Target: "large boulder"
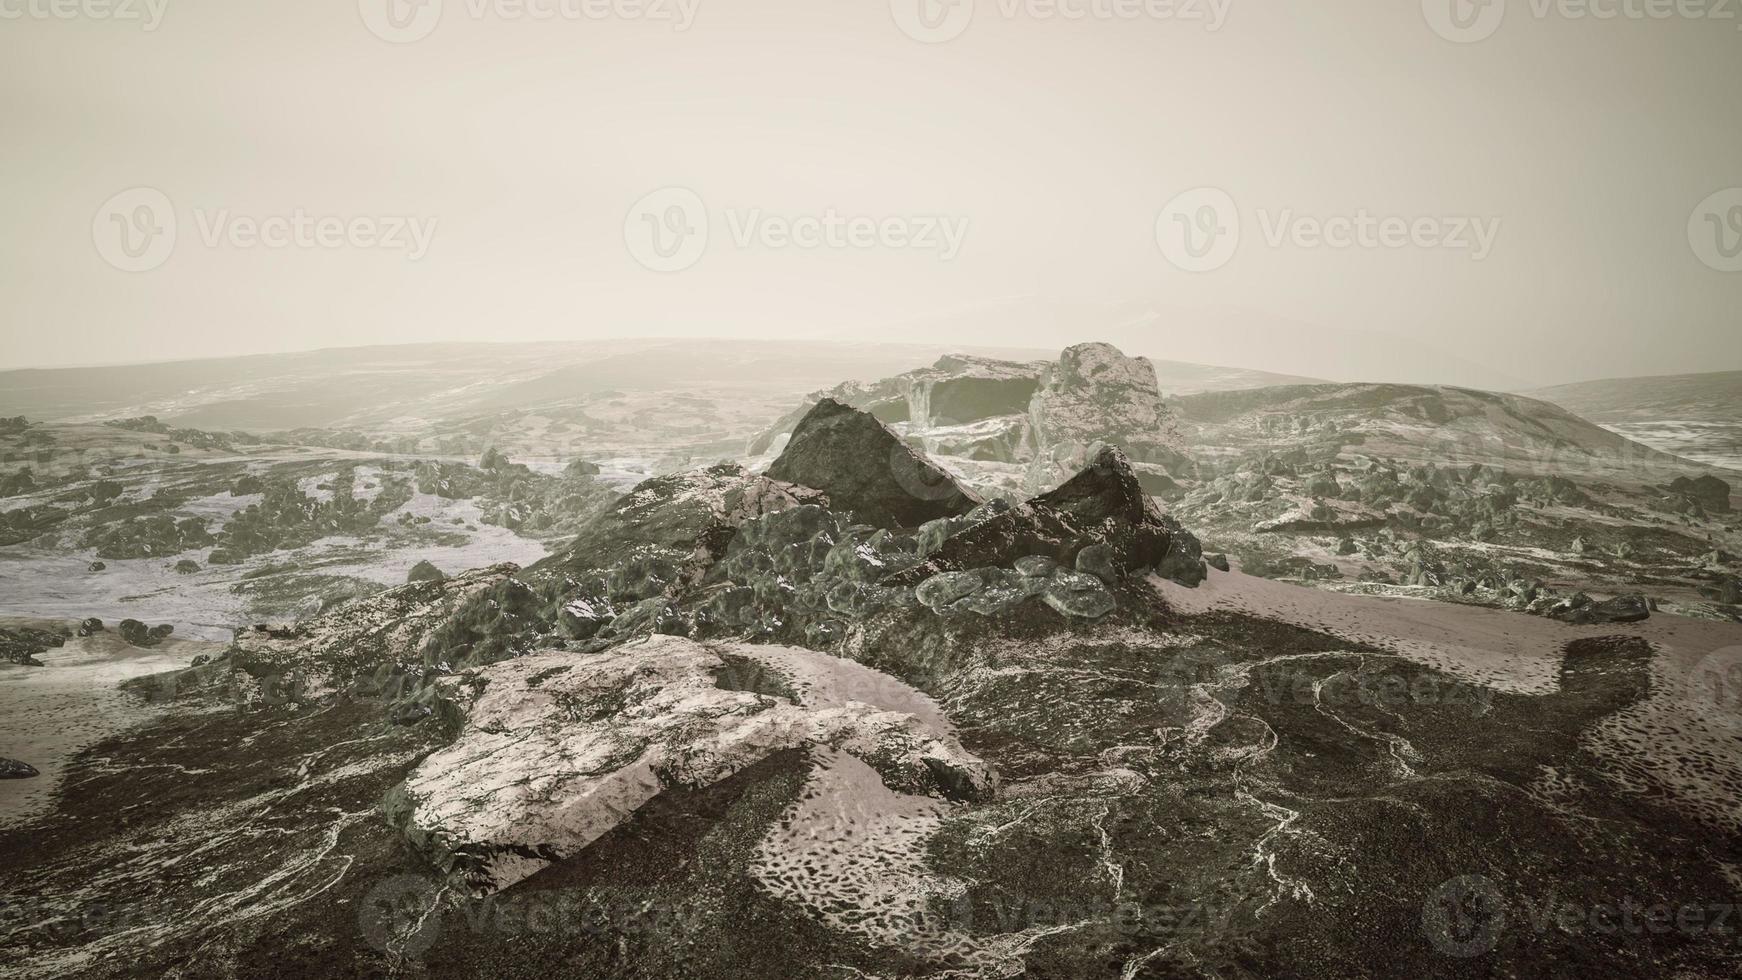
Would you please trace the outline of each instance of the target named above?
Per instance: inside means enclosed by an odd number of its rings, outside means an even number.
[[[456,699],[469,700],[466,724],[455,743],[430,755],[388,800],[389,816],[434,864],[477,893],[492,893],[523,879],[549,864],[573,856],[667,789],[708,787],[780,751],[801,749],[844,752],[872,766],[887,787],[900,793],[949,799],[989,798],[997,780],[991,769],[960,746],[934,702],[898,681],[850,661],[791,647],[697,643],[671,636],[653,636],[598,656],[553,652],[507,661],[449,685]]]
[[[852,512],[859,520],[881,527],[916,527],[931,520],[965,514],[981,502],[958,486],[947,474],[924,459],[875,417],[829,398],[823,399],[801,420],[783,452],[767,470],[768,478],[821,490],[834,510]]]

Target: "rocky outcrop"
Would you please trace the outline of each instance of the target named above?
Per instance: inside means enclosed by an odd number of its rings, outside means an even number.
[[[242,704],[313,701],[344,691],[366,694],[397,695],[418,684],[426,674],[439,674],[466,665],[460,656],[431,642],[466,602],[508,582],[519,569],[510,563],[468,572],[445,580],[413,583],[344,605],[328,613],[295,625],[258,625],[237,631],[234,643],[223,659],[198,670],[222,674],[237,686]]]
[[[824,492],[832,509],[851,512],[861,520],[880,527],[916,527],[930,520],[964,514],[981,502],[955,484],[946,473],[929,463],[873,416],[826,397],[801,420],[783,452],[767,470],[768,478],[810,487]]]
[[[906,423],[913,432],[972,424],[996,418],[1008,418],[1025,429],[1024,415],[1038,383],[1043,364],[1016,362],[966,355],[945,355],[933,365],[871,383],[851,381],[808,397],[803,405],[778,420],[749,443],[749,456],[760,456],[773,450],[817,404],[826,398],[862,410],[886,424]]]
[[[961,747],[933,702],[897,681],[851,662],[796,648],[728,644],[708,647],[676,637],[654,636],[598,656],[553,652],[523,657],[447,683],[451,694],[469,707],[466,725],[454,744],[429,756],[389,799],[389,815],[434,864],[477,892],[495,892],[581,850],[667,789],[708,787],[782,750],[809,749],[845,752],[870,765],[893,791],[940,798],[986,798],[996,785],[992,770]],[[745,676],[771,674],[776,683],[744,683]]]
[[[1105,444],[1119,446],[1131,458],[1155,463],[1179,458],[1173,415],[1162,400],[1153,366],[1145,357],[1130,358],[1108,343],[1089,343],[1066,348],[1057,364],[1047,365],[1028,410],[1035,451],[1026,484],[1033,491],[1050,487],[1088,464]]]
[[[1125,455],[1116,448],[1103,447],[1083,470],[1056,489],[1022,504],[1004,507],[993,516],[943,537],[927,555],[927,564],[904,574],[908,580],[942,572],[1006,566],[1023,557],[1041,557],[1066,567],[1090,572],[1110,585],[1128,575],[1152,570],[1189,586],[1201,581],[1204,574],[1201,546],[1196,538],[1160,511],[1142,488]]]
[[[50,649],[63,646],[67,638],[65,634],[51,630],[29,627],[0,628],[0,662],[26,666],[43,666],[36,656]]]

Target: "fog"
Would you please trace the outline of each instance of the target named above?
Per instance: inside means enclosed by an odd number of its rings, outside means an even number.
[[[0,0],[0,209],[0,367],[117,363],[367,344],[675,336],[952,343],[1050,349],[1108,338],[1132,353],[1338,379],[1435,381],[1516,389],[1596,377],[1741,368],[1742,136],[1733,104],[1742,83],[1742,24],[1721,7],[1655,18],[1641,5],[1582,6],[1122,0],[813,3],[802,0],[490,0],[327,0],[271,4],[186,0]]]

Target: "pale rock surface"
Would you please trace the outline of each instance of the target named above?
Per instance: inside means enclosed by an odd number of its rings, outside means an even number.
[[[479,893],[495,892],[583,849],[669,787],[703,788],[724,779],[779,751],[798,748],[843,752],[870,765],[893,791],[913,795],[985,798],[997,783],[991,768],[962,749],[933,703],[904,684],[851,662],[795,648],[729,644],[705,645],[662,634],[597,655],[552,652],[500,663],[449,685],[457,697],[474,696],[464,729],[454,743],[428,757],[389,801],[390,814],[433,862]],[[719,686],[729,659],[753,663],[781,678],[796,699]]]

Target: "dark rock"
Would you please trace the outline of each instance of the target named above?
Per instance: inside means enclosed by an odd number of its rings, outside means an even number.
[[[184,559],[176,562],[173,569],[179,574],[193,574],[199,572],[201,567],[197,562],[188,559]]]
[[[786,448],[767,471],[768,478],[824,491],[833,509],[853,512],[860,520],[879,526],[917,527],[938,518],[965,515],[981,502],[958,486],[949,476],[918,455],[875,417],[825,397],[798,423]]]
[[[1642,595],[1626,595],[1599,602],[1592,601],[1589,597],[1580,593],[1548,610],[1549,617],[1580,625],[1627,623],[1643,621],[1649,618],[1651,610],[1649,601]]]
[[[1207,565],[1220,571],[1226,572],[1230,571],[1230,564],[1225,554],[1210,554],[1205,559]]]
[[[35,655],[63,646],[67,637],[59,632],[28,627],[14,628],[0,628],[0,661],[25,666],[43,666]]]
[[[893,576],[890,583],[915,584],[936,572],[1012,566],[1017,558],[1044,557],[1075,569],[1081,551],[1099,545],[1103,551],[1090,559],[1115,578],[1150,570],[1191,586],[1202,580],[1204,569],[1199,541],[1171,518],[1163,515],[1139,483],[1128,460],[1119,449],[1104,447],[1088,467],[1054,490],[953,533],[928,553],[925,565],[904,576]]]
[[[447,575],[427,560],[421,560],[407,573],[407,583],[428,582],[441,582],[447,579]]]
[[[6,758],[0,758],[0,779],[16,779],[31,778],[40,775],[39,771],[31,765],[17,760]]]
[[[148,647],[156,645],[157,639],[151,635],[151,628],[139,620],[128,618],[121,621],[117,627],[117,631],[122,640],[133,646],[140,647]]]
[[[91,561],[87,567],[88,571],[95,572],[105,571],[106,567],[106,562],[100,561]]]
[[[1731,487],[1725,480],[1708,474],[1692,479],[1685,477],[1677,477],[1670,485],[1671,491],[1694,501],[1709,513],[1728,513],[1731,509],[1730,501]]]
[[[87,637],[103,632],[105,628],[102,620],[95,617],[84,619],[80,624],[77,631],[77,635],[81,637]]]

